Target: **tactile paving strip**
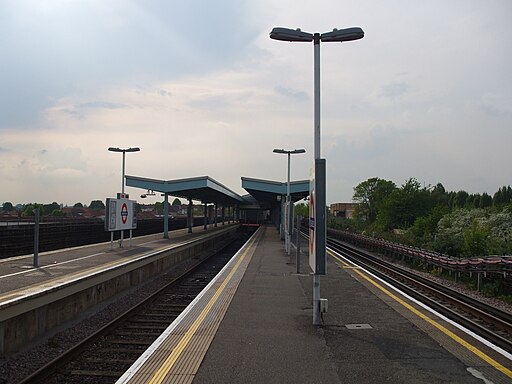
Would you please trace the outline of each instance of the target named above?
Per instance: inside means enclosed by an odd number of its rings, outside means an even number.
[[[149,383],[153,384],[168,383],[191,383],[223,318],[250,261],[265,228],[260,228],[217,276],[189,306],[133,365],[118,381],[118,384],[125,383],[134,384]]]

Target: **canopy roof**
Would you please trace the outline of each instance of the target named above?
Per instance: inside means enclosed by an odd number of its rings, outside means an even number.
[[[223,205],[231,205],[240,204],[244,202],[241,196],[226,187],[208,176],[197,177],[173,180],[164,180],[152,179],[125,175],[127,186],[140,188],[145,190],[163,193],[168,193],[169,195],[184,198],[190,200],[197,200],[203,203],[219,203]]]
[[[281,197],[287,194],[287,183],[242,177],[242,187],[259,202],[261,207],[267,209],[281,203]],[[309,190],[310,180],[302,180],[300,181],[294,181],[290,182],[290,190],[291,200],[294,202],[301,200],[309,195]]]

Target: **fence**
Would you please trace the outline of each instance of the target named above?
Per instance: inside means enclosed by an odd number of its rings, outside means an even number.
[[[46,218],[40,222],[39,243],[39,251],[41,252],[95,243],[110,241],[110,233],[104,230],[104,221],[100,219],[63,219],[50,221]],[[34,252],[34,223],[26,221],[12,221],[3,223],[0,227],[0,258],[29,254]],[[132,230],[134,237],[163,232],[163,219],[140,219],[137,223],[137,229]],[[169,231],[188,227],[186,217],[169,218]],[[194,217],[194,226],[204,225],[204,217]],[[120,230],[114,233],[114,239],[120,239]],[[125,238],[129,238],[129,230],[124,233]]]

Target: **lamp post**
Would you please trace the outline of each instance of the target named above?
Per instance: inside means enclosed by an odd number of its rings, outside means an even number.
[[[293,220],[291,212],[291,206],[290,183],[290,158],[292,154],[301,154],[306,152],[305,149],[283,150],[285,149],[274,149],[273,152],[280,154],[288,154],[287,181],[287,191],[285,208],[288,215],[286,222],[285,231],[285,244],[286,250],[288,255],[290,255],[291,241],[291,236],[290,231],[293,226]]]
[[[122,180],[121,187],[122,185],[121,191],[122,195],[124,195],[125,187],[125,154],[128,152],[136,152],[140,151],[140,147],[132,147],[124,149],[123,149],[116,147],[110,147],[109,146],[108,151],[115,152],[120,152],[123,154],[122,159]],[[122,229],[120,237],[120,247],[122,247],[124,235],[124,231]]]
[[[310,206],[314,205],[316,212],[313,212],[314,224],[310,224],[310,237],[314,235],[314,260],[310,257],[310,264],[314,263],[313,273],[313,325],[319,325],[321,320],[320,301],[320,274],[325,274],[325,244],[326,236],[325,203],[325,160],[320,158],[320,42],[343,42],[361,39],[364,37],[364,31],[359,27],[355,27],[343,29],[334,29],[333,31],[324,33],[310,33],[295,29],[276,27],[270,32],[270,38],[276,40],[295,42],[313,42],[314,46],[314,145],[315,175],[314,200],[312,199]]]

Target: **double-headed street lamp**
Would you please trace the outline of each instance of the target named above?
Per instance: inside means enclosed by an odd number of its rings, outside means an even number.
[[[320,158],[320,42],[342,42],[360,39],[364,37],[364,32],[360,27],[355,27],[344,29],[335,29],[331,32],[323,33],[313,33],[304,32],[299,29],[292,29],[277,27],[270,32],[270,39],[294,42],[314,42],[314,115],[315,119],[314,124],[314,145],[315,150],[314,155],[315,160]]]
[[[314,257],[310,257],[310,264],[313,269],[313,324],[319,325],[321,321],[320,300],[320,275],[325,273],[325,266],[326,256],[325,251],[326,229],[325,208],[326,204],[325,193],[326,189],[325,182],[325,160],[320,158],[320,42],[343,42],[361,39],[364,37],[364,31],[359,27],[355,27],[343,29],[334,29],[333,31],[324,33],[310,33],[295,29],[276,27],[270,33],[270,39],[294,42],[314,42],[314,144],[315,176],[314,195],[311,196],[310,206],[317,211],[312,213],[314,222],[310,224],[310,238],[314,239]]]
[[[117,147],[109,147],[108,150],[114,152],[119,152],[123,153],[122,162],[122,186],[121,193],[124,194],[125,182],[125,154],[128,152],[136,152],[140,151],[140,147],[131,147],[126,149],[122,149]]]
[[[125,154],[128,152],[136,152],[140,151],[140,147],[132,147],[124,149],[123,149],[116,147],[109,147],[108,150],[112,152],[120,152],[123,154],[122,161],[122,184],[121,192],[124,199],[125,181]],[[124,231],[121,231],[120,242],[120,247],[122,247],[123,240],[124,236]]]
[[[288,166],[286,203],[285,208],[288,215],[286,222],[285,231],[285,244],[286,250],[288,255],[290,255],[291,241],[291,235],[290,231],[292,230],[293,226],[293,220],[291,208],[290,183],[290,155],[294,154],[298,154],[305,153],[305,149],[283,150],[285,149],[274,149],[273,152],[280,154],[288,154]]]

